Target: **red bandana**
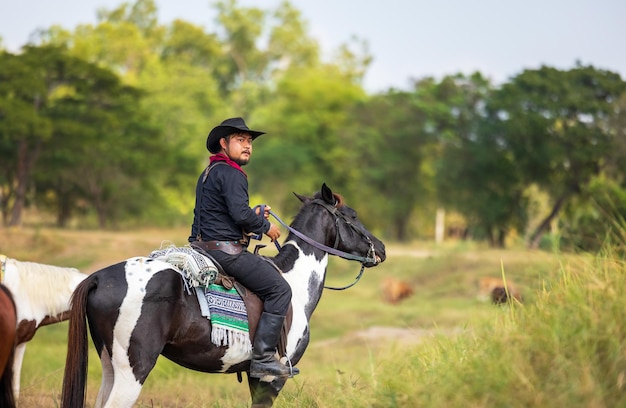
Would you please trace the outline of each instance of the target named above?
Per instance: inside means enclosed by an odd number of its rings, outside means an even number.
[[[225,154],[219,153],[210,157],[210,164],[212,164],[219,161],[224,161],[229,165],[234,168],[238,170],[242,173],[247,177],[247,175],[239,165],[227,156]]]

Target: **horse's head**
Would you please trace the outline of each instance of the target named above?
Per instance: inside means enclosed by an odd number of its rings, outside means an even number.
[[[345,253],[342,257],[361,261],[367,267],[373,267],[386,260],[385,246],[381,241],[365,228],[358,218],[355,210],[345,204],[343,199],[340,195],[335,193],[324,183],[320,191],[311,198],[294,194],[306,205],[320,214],[311,218],[323,232],[324,238],[323,244],[336,250]],[[352,257],[344,256],[346,254],[352,255]]]

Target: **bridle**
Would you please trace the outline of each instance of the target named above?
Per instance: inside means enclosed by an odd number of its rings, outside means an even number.
[[[370,237],[357,227],[339,211],[337,207],[329,204],[320,199],[314,199],[310,203],[319,205],[323,207],[327,210],[334,216],[336,228],[336,235],[333,247],[326,246],[310,238],[288,225],[283,221],[274,213],[270,209],[269,213],[282,225],[295,235],[311,245],[330,254],[338,256],[345,259],[358,261],[362,264],[360,271],[354,282],[348,285],[341,287],[336,287],[324,286],[324,288],[332,290],[345,290],[355,285],[363,275],[366,263],[378,263],[375,254],[374,245]],[[370,247],[366,257],[351,254],[337,249],[340,241],[340,232],[339,225],[340,219],[346,225],[366,239]],[[273,241],[279,251],[281,248],[277,241]],[[260,212],[263,214],[263,207]]]

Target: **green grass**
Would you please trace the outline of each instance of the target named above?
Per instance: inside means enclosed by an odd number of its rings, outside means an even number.
[[[465,244],[461,247],[452,244],[440,247],[415,243],[410,245],[388,245],[388,260],[377,268],[368,269],[359,283],[346,291],[325,291],[311,322],[312,341],[299,366],[302,374],[289,381],[276,402],[275,407],[613,407],[626,406],[626,328],[626,276],[623,262],[608,251],[600,256],[568,256],[521,249],[495,250]],[[145,384],[136,407],[245,407],[249,405],[248,385],[238,383],[235,375],[210,375],[187,370],[161,358]],[[21,408],[58,406],[65,357],[66,323],[42,328],[28,346],[23,371]],[[523,291],[525,303],[499,307],[477,300],[476,281],[481,276],[500,277],[503,273]],[[94,248],[80,252],[84,265],[105,264],[111,250],[142,253],[160,246],[161,237],[154,234],[144,240],[120,233],[124,245],[116,240],[116,234],[108,234],[101,244],[107,250],[98,254]],[[379,285],[387,275],[409,282],[415,291],[413,296],[395,305],[384,303]],[[352,282],[360,270],[357,263],[332,257],[327,278],[327,285],[342,286]],[[56,252],[69,261],[74,240],[86,242],[96,238],[77,235],[66,236],[57,231],[55,235]],[[99,363],[91,346],[87,406],[92,406],[100,381]],[[7,253],[7,244],[0,235],[0,252]],[[385,328],[405,329],[390,336]],[[51,239],[42,231],[39,239],[47,242]]]

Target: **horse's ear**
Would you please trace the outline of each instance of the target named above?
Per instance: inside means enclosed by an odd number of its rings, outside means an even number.
[[[335,205],[336,201],[332,191],[324,182],[321,189],[322,199],[329,204],[334,205]]]
[[[305,203],[310,200],[309,198],[298,194],[294,192],[292,193],[303,203]]]

